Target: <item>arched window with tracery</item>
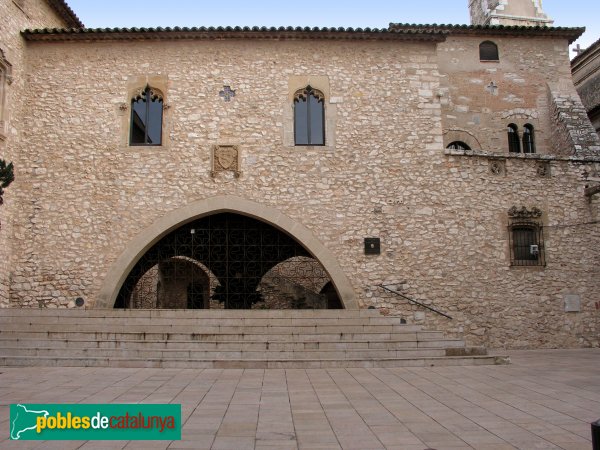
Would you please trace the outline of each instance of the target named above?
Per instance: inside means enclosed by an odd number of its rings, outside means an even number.
[[[325,99],[324,95],[320,90],[313,89],[310,85],[296,92],[294,96],[294,133],[295,145],[300,146],[314,145],[319,146],[325,145]]]
[[[523,144],[523,153],[536,153],[535,143],[534,128],[531,124],[525,124],[524,127],[522,140]]]
[[[163,107],[163,96],[161,92],[153,88],[148,85],[134,96],[131,101],[130,145],[161,145],[162,141]]]
[[[509,124],[507,130],[508,138],[509,152],[514,153],[521,153],[521,147],[517,124]]]
[[[499,55],[498,46],[494,42],[490,41],[485,41],[480,44],[479,48],[480,56],[480,61],[499,61]]]

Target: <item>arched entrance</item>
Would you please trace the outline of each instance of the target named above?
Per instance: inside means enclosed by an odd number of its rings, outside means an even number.
[[[226,309],[250,309],[256,304],[268,305],[259,286],[268,272],[270,280],[276,280],[271,285],[271,297],[279,297],[280,303],[273,303],[284,309],[327,309],[327,297],[320,294],[321,287],[330,281],[321,265],[309,255],[308,251],[290,236],[262,221],[242,215],[231,213],[219,213],[198,219],[181,226],[164,237],[145,253],[130,272],[122,286],[115,304],[117,308],[153,307],[164,308],[205,308],[211,303],[218,302]],[[210,302],[198,301],[198,296],[209,290],[209,275],[198,266],[204,266],[217,278],[218,284],[210,294]]]
[[[189,225],[193,222],[208,217],[227,212],[253,219],[270,226],[274,231],[279,232],[293,241],[294,245],[299,245],[303,250],[298,253],[317,260],[329,278],[343,308],[348,309],[358,309],[354,290],[333,254],[307,228],[275,209],[248,200],[233,196],[217,196],[188,204],[163,216],[132,239],[111,266],[105,277],[98,295],[93,305],[96,308],[111,308],[117,304],[121,288],[125,285],[129,275],[146,254],[153,249],[158,242],[185,226],[191,234]]]

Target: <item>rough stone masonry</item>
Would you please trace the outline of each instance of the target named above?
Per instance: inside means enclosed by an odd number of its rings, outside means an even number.
[[[134,242],[155,239],[154,228],[163,218],[205,199],[232,198],[267,208],[297,225],[286,231],[307,230],[339,265],[359,308],[373,306],[408,321],[464,337],[471,344],[516,348],[599,346],[600,238],[598,195],[584,196],[584,190],[600,169],[600,144],[571,81],[567,45],[581,33],[580,29],[392,25],[389,30],[48,30],[20,32],[25,28],[70,27],[45,1],[28,2],[24,12],[9,0],[0,0],[0,44],[12,66],[14,82],[6,87],[9,127],[0,145],[1,156],[14,161],[17,178],[1,210],[4,227],[0,233],[0,305],[4,307],[74,307],[74,299],[84,297],[88,307],[112,307],[100,296],[116,263],[127,258]],[[148,84],[164,94],[163,143],[159,146],[129,146],[131,96]],[[293,93],[309,85],[325,94],[325,146],[294,146]],[[544,265],[522,266],[514,265],[509,212],[513,207],[542,211],[536,219],[543,236]],[[212,175],[212,148],[219,145],[239,146],[241,174],[225,171]],[[535,153],[509,153],[506,128],[512,123],[522,133],[526,125],[535,129]],[[449,320],[378,287],[383,284],[452,316]],[[498,61],[480,60],[479,45],[491,40],[499,49]],[[381,255],[364,255],[363,240],[368,237],[381,238]],[[219,94],[227,85],[236,93],[227,102]],[[258,217],[273,222],[277,217]]]

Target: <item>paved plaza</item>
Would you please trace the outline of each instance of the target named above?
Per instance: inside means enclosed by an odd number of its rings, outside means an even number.
[[[358,449],[438,450],[461,449],[500,450],[515,449],[592,449],[590,423],[600,418],[600,349],[509,352],[514,363],[507,366],[449,367],[379,369],[249,370],[230,370],[75,368],[0,368],[2,449],[233,449]],[[181,441],[167,442],[33,442],[8,441],[9,403],[181,403],[183,430]]]

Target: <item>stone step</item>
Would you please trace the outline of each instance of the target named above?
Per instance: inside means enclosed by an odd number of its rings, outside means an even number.
[[[171,341],[224,341],[289,342],[319,342],[323,341],[331,342],[366,341],[405,341],[444,340],[443,332],[425,331],[396,333],[356,332],[322,333],[309,332],[297,333],[251,333],[229,332],[224,328],[221,333],[208,333],[198,332],[194,333],[170,332],[163,332],[95,331],[55,331],[7,330],[2,329],[0,333],[0,338],[61,339],[114,340],[148,340]]]
[[[15,338],[13,339],[0,339],[0,349],[13,347],[26,348],[77,349],[97,348],[108,349],[152,349],[161,350],[168,349],[191,350],[228,351],[234,350],[247,351],[262,351],[271,350],[278,351],[321,350],[365,350],[370,349],[379,350],[392,349],[390,350],[425,348],[464,348],[464,341],[456,339],[409,341],[356,341],[340,342],[336,341],[328,342],[274,342],[264,341],[260,342],[238,341],[185,341],[159,340],[155,341],[145,340],[84,340]]]
[[[215,351],[170,349],[166,350],[146,349],[112,349],[96,348],[74,349],[69,350],[43,347],[37,348],[27,348],[10,347],[0,349],[0,356],[5,357],[61,357],[68,356],[74,358],[86,357],[99,358],[122,358],[145,359],[178,360],[278,360],[286,359],[293,360],[331,360],[362,359],[366,360],[414,357],[441,357],[446,355],[446,349],[419,349],[375,350],[371,349],[365,350],[300,350],[294,351],[276,350],[254,351],[231,351],[219,350]]]
[[[236,319],[245,318],[313,318],[317,319],[328,318],[350,318],[383,317],[377,309],[344,310],[205,310],[141,309],[69,309],[47,308],[1,308],[0,317],[38,317],[42,316],[58,318],[73,317],[90,317],[105,318],[114,317],[153,318],[171,318],[175,319],[196,318],[232,318]]]
[[[58,357],[0,356],[0,366],[19,367],[27,366],[44,367],[90,367],[151,368],[174,368],[195,369],[206,368],[229,369],[237,368],[260,369],[275,368],[280,369],[343,368],[360,367],[367,368],[382,367],[380,368],[407,367],[459,366],[472,365],[509,364],[508,356],[485,356],[477,356],[398,358],[365,360],[361,359],[353,360],[291,360],[287,359],[279,360],[175,360],[120,358]]]
[[[178,318],[177,319],[160,317],[156,318],[140,317],[107,317],[63,316],[6,316],[0,315],[0,326],[21,324],[28,325],[43,325],[47,324],[66,325],[87,325],[102,324],[109,320],[112,325],[138,325],[171,326],[175,323],[179,326],[192,326],[196,327],[215,326],[316,326],[402,326],[408,329],[421,330],[421,325],[411,325],[401,324],[399,318],[381,316],[377,317],[363,317],[339,318],[335,317],[305,318],[260,318],[256,317],[236,318],[212,318],[208,317]]]
[[[0,309],[0,364],[10,366],[61,366],[209,368],[235,368],[387,367],[441,365],[448,364],[489,364],[503,362],[503,358],[483,357],[484,349],[468,349],[462,340],[445,338],[443,332],[423,330],[421,326],[401,324],[399,317],[384,317],[376,310],[349,311],[345,310],[301,311],[241,310],[113,310]]]
[[[107,320],[90,323],[8,323],[2,324],[1,331],[37,331],[41,329],[50,332],[103,332],[108,333],[121,331],[125,329],[129,332],[148,333],[176,333],[183,334],[187,333],[218,334],[222,333],[251,334],[305,334],[309,333],[320,334],[365,333],[392,333],[397,334],[406,333],[413,334],[420,330],[410,325],[318,325],[304,326],[250,325],[208,325],[204,326],[194,325],[181,325],[174,323],[167,325],[157,325],[152,323],[140,324],[116,324],[111,321]]]

